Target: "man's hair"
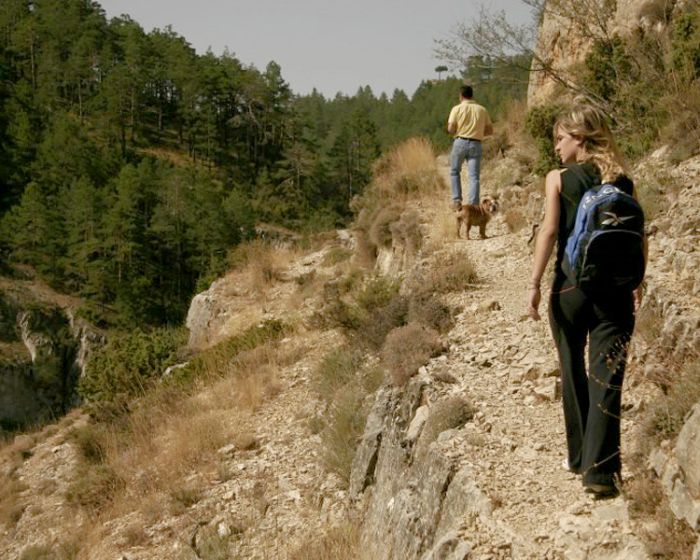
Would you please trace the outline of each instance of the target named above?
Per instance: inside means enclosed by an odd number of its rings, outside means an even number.
[[[472,86],[468,85],[462,85],[460,89],[460,93],[463,98],[467,99],[471,99],[473,96],[473,90]]]

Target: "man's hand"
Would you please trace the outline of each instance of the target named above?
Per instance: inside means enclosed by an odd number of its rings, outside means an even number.
[[[456,132],[457,126],[456,122],[448,122],[447,126],[447,130],[449,134],[454,135]]]

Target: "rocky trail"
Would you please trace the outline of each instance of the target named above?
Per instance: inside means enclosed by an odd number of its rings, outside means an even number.
[[[491,500],[493,509],[489,520],[493,525],[486,535],[464,533],[463,538],[472,543],[472,558],[568,558],[646,558],[641,543],[634,537],[623,495],[611,500],[596,501],[584,493],[579,477],[565,470],[566,446],[560,398],[557,360],[546,317],[547,293],[543,292],[542,321],[536,323],[525,316],[525,300],[531,265],[531,256],[527,244],[528,231],[512,235],[500,218],[490,224],[487,240],[455,241],[465,246],[476,265],[481,282],[474,290],[452,295],[451,303],[464,309],[449,336],[450,352],[427,366],[428,374],[446,370],[458,380],[440,392],[462,393],[475,404],[477,410],[474,421],[446,440],[450,452],[472,468],[478,488]],[[628,443],[635,412],[628,410],[623,419],[623,446]],[[634,395],[626,388],[622,396],[627,409],[634,400]]]

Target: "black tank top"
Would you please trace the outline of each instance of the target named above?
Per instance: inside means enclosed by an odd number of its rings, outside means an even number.
[[[561,172],[560,211],[557,245],[557,255],[555,265],[556,275],[563,275],[561,265],[568,237],[573,229],[578,205],[585,192],[592,187],[598,185],[601,181],[599,172],[596,166],[590,163],[582,164],[566,164]]]

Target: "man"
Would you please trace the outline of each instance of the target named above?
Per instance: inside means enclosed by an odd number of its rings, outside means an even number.
[[[473,90],[471,86],[465,85],[460,88],[460,103],[452,108],[448,119],[447,132],[455,137],[451,154],[451,180],[453,208],[459,210],[462,204],[461,172],[462,164],[466,158],[469,175],[469,204],[479,204],[480,186],[480,168],[482,153],[482,140],[493,133],[493,127],[489,114],[485,108],[473,101]]]

